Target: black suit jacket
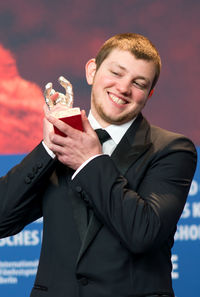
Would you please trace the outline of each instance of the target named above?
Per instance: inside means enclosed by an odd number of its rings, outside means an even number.
[[[0,212],[0,237],[10,236],[20,231],[27,224],[42,216],[44,220],[43,240],[37,276],[31,297],[91,297],[122,297],[145,296],[159,293],[174,296],[171,280],[171,251],[176,225],[184,207],[196,165],[196,151],[191,141],[181,135],[175,134],[150,125],[140,114],[136,120],[128,130],[111,156],[104,155],[95,158],[84,167],[75,178],[71,181],[72,170],[50,158],[41,144],[3,178],[0,181],[1,196],[0,201],[2,206]]]

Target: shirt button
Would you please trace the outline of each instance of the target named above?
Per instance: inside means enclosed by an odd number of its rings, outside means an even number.
[[[24,179],[26,184],[30,184],[31,182],[31,180],[28,176]]]
[[[35,178],[34,177],[34,174],[32,173],[28,173],[27,176],[31,179]]]
[[[39,161],[38,163],[37,161],[37,168],[39,169],[43,167],[43,163]]]
[[[84,196],[83,199],[86,204],[86,205],[90,205],[90,202],[87,197]]]
[[[37,165],[36,167],[35,165],[32,169],[33,174],[36,174],[38,171]]]
[[[79,186],[76,186],[76,190],[79,194],[82,190],[83,189]]]

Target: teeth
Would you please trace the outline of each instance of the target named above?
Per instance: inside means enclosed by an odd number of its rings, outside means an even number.
[[[111,99],[118,104],[126,104],[126,101],[123,100],[119,98],[112,94],[110,94]]]

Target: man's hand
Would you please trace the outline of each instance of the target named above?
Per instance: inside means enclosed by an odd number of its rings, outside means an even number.
[[[51,112],[48,107],[46,103],[43,107],[44,114],[45,116],[43,120],[43,140],[47,147],[50,148],[51,144],[50,138],[50,134],[53,133],[54,129],[52,124],[47,120],[47,115],[51,113]],[[51,96],[51,101],[54,102],[58,97],[59,96],[57,92]],[[58,107],[54,107],[53,110],[54,110]]]
[[[45,113],[44,126],[44,141],[47,146],[51,150],[55,153],[59,161],[75,170],[79,168],[83,163],[91,157],[98,154],[102,154],[102,150],[101,145],[95,131],[92,128],[86,116],[85,111],[82,111],[81,114],[84,132],[82,132],[73,128],[62,121],[51,116],[51,112],[44,108]],[[66,135],[65,137],[58,135],[53,132],[53,125]]]

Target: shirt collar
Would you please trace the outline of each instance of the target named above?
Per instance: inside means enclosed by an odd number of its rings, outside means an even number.
[[[104,128],[109,134],[115,143],[118,144],[128,129],[134,121],[136,118],[136,117],[134,118],[128,122],[121,125],[110,125],[105,128]],[[99,128],[103,128],[101,126],[94,117],[90,110],[88,117],[88,119],[91,125],[94,130]]]

